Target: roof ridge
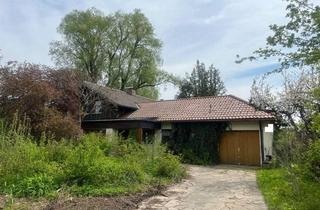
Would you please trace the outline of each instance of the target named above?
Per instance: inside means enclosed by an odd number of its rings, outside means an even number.
[[[179,101],[190,100],[197,99],[212,98],[227,97],[232,96],[230,95],[221,95],[217,96],[199,96],[187,98],[170,99],[166,100],[159,100],[148,102],[143,102],[138,104],[147,103],[153,103],[162,102],[175,101]]]
[[[92,85],[98,86],[100,88],[106,88],[113,91],[121,92],[129,96],[139,97],[145,99],[150,100],[150,102],[153,102],[154,100],[150,98],[135,94],[133,95],[130,94],[125,91],[118,89],[107,86],[102,85],[87,81],[83,81],[86,83],[88,83]]]

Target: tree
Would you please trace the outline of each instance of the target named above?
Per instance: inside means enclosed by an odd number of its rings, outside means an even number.
[[[208,72],[209,79],[208,77],[209,82],[208,86],[209,90],[209,95],[217,96],[218,95],[222,95],[226,93],[226,89],[225,88],[224,83],[221,78],[219,69],[216,68],[212,65],[210,65]]]
[[[104,70],[106,61],[108,44],[105,39],[110,30],[111,26],[110,19],[103,16],[103,13],[95,9],[90,9],[83,12],[75,10],[64,17],[57,30],[63,37],[63,41],[55,41],[51,43],[50,52],[54,61],[60,66],[67,66],[76,67],[82,71],[91,81],[96,82],[101,79],[103,70]]]
[[[223,82],[220,76],[220,71],[211,64],[207,71],[204,63],[202,63],[198,60],[195,67],[192,72],[190,76],[187,73],[186,78],[180,81],[178,98],[185,98],[201,96],[216,96],[225,94],[226,90]]]
[[[31,128],[31,134],[39,139],[43,132],[53,136],[58,139],[65,137],[69,138],[78,136],[81,132],[80,124],[78,121],[79,109],[75,110],[79,103],[78,96],[70,91],[74,83],[70,76],[67,76],[67,71],[62,70],[56,71],[45,66],[30,64],[26,63],[20,64],[15,62],[0,68],[0,116],[5,119],[11,121],[17,117],[21,120],[27,120]],[[77,89],[72,91],[77,92]]]
[[[313,138],[315,135],[312,122],[314,117],[320,111],[320,97],[313,93],[320,85],[320,76],[319,72],[312,70],[305,71],[297,73],[287,70],[282,72],[281,75],[283,79],[282,89],[277,92],[273,91],[271,87],[268,83],[269,76],[263,76],[259,79],[254,81],[251,90],[251,94],[250,103],[254,104],[257,108],[271,112],[275,115],[276,119],[275,125],[279,128],[282,126],[290,126],[298,133],[303,136]]]
[[[303,68],[307,66],[313,68],[319,68],[320,60],[320,38],[319,34],[320,28],[320,7],[309,3],[308,0],[286,0],[288,4],[286,8],[287,12],[286,17],[288,18],[288,22],[283,25],[274,24],[269,26],[273,34],[267,38],[266,47],[254,51],[253,56],[241,58],[238,63],[248,59],[253,60],[260,58],[266,59],[271,58],[277,58],[281,66],[275,71],[279,71],[293,67]]]
[[[278,59],[280,67],[265,75],[258,82],[254,81],[251,92],[251,102],[258,107],[265,110],[271,110],[277,117],[279,127],[284,123],[288,125],[298,133],[306,134],[313,139],[315,135],[313,122],[319,111],[319,97],[314,93],[318,92],[320,77],[320,19],[320,7],[309,3],[308,0],[287,0],[288,3],[286,8],[287,12],[286,16],[288,20],[286,24],[282,25],[272,24],[270,28],[273,34],[267,38],[266,48],[261,48],[253,52],[253,56],[242,58],[236,62],[240,63],[246,60],[255,60],[259,58],[267,59],[274,58]],[[283,77],[282,91],[275,94],[271,87],[267,85],[267,80],[271,73],[280,73]]]
[[[160,52],[161,48],[161,41],[155,37],[153,26],[140,10],[135,10],[131,13],[124,13],[118,12],[106,16],[99,10],[93,8],[85,11],[74,11],[65,16],[58,28],[58,32],[62,35],[63,41],[56,41],[51,43],[50,53],[57,65],[68,66],[74,67],[82,71],[93,82],[103,81],[107,86],[123,90],[129,87],[133,88],[141,93],[149,93],[154,91],[154,87],[164,82],[169,82],[173,76],[159,69],[161,62]]]

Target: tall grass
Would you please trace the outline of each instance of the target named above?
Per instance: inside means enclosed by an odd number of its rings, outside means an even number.
[[[43,135],[40,142],[36,142],[29,134],[24,125],[18,124],[10,126],[6,126],[4,122],[0,120],[0,194],[10,194],[17,197],[38,197],[55,195],[61,191],[66,191],[73,194],[80,195],[113,195],[133,192],[145,190],[155,185],[169,183],[181,179],[186,172],[180,163],[180,159],[167,151],[165,147],[161,145],[156,141],[152,144],[138,144],[126,139],[122,139],[117,136],[105,136],[93,133],[85,135],[79,140],[62,140],[57,142]]]

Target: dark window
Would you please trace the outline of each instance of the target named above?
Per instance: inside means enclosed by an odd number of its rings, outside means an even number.
[[[162,135],[162,139],[164,142],[169,141],[172,135],[172,130],[170,129],[162,129],[161,131]]]

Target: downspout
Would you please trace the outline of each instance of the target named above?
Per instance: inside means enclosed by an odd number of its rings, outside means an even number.
[[[264,161],[264,136],[263,129],[261,121],[259,121],[260,138],[261,155],[262,165]]]

